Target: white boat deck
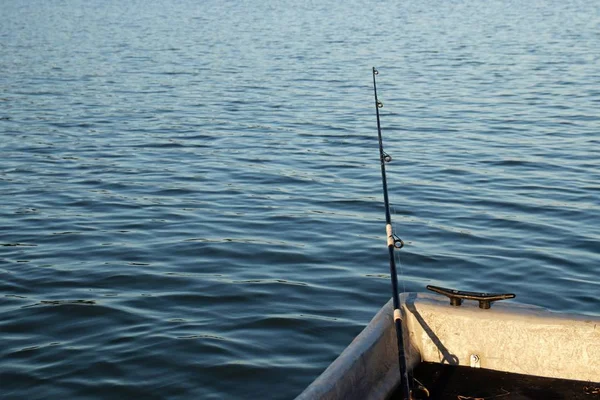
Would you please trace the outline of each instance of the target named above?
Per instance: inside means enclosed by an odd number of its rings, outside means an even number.
[[[465,366],[473,366],[500,371],[536,376],[594,382],[600,382],[600,318],[553,313],[541,308],[512,302],[497,302],[488,310],[479,309],[476,302],[466,302],[460,307],[452,307],[446,297],[429,293],[406,293],[402,295],[405,345],[409,368],[413,368],[422,361]],[[370,323],[340,356],[297,398],[302,399],[384,399],[391,394],[399,379],[396,340],[392,316],[392,305],[390,300],[377,314]]]

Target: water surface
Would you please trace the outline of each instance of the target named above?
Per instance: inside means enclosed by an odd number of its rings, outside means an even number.
[[[384,142],[395,161],[387,167],[395,230],[407,244],[399,254],[402,289],[416,291],[429,284],[484,291],[513,291],[519,300],[557,311],[600,315],[600,162],[597,154],[600,144],[600,6],[584,0],[526,2],[499,0],[336,2],[296,1],[58,1],[36,0],[25,2],[5,1],[0,26],[0,188],[2,195],[0,210],[0,378],[5,399],[146,398],[151,399],[292,398],[314,379],[360,331],[391,294],[389,279],[370,67],[378,66]]]

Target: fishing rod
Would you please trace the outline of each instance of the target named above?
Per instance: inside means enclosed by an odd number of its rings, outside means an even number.
[[[376,111],[379,148],[381,168],[383,191],[386,219],[387,244],[388,248],[390,264],[390,271],[392,287],[394,312],[393,313],[397,339],[399,363],[400,375],[400,386],[405,400],[412,399],[411,392],[412,383],[407,369],[402,326],[402,316],[400,308],[400,302],[398,290],[398,283],[396,266],[394,254],[394,249],[401,249],[404,244],[402,240],[394,234],[392,229],[387,186],[385,163],[392,160],[391,156],[384,152],[381,129],[379,109],[384,105],[378,100],[376,82],[377,69],[373,66],[373,83]]]

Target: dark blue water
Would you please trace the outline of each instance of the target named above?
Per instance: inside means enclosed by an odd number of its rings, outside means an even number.
[[[471,290],[516,292],[517,300],[558,311],[600,315],[600,4],[585,0],[513,1],[509,0],[355,1],[158,1],[4,0],[0,17],[0,398],[7,399],[145,398],[150,399],[292,398],[334,359],[390,296],[383,210],[370,67],[378,66],[384,142],[395,161],[387,167],[395,230],[408,244],[400,253],[401,287],[415,292],[430,283]]]

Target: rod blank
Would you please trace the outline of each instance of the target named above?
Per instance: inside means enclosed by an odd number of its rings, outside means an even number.
[[[373,66],[373,83],[375,102],[381,170],[384,201],[385,208],[387,244],[390,263],[390,271],[394,311],[394,320],[397,338],[400,376],[400,383],[404,399],[407,400],[411,399],[411,389],[412,383],[407,369],[402,326],[402,320],[400,306],[396,265],[394,255],[394,249],[403,247],[403,243],[401,239],[394,235],[392,228],[387,185],[385,163],[389,162],[393,159],[384,151],[383,146],[379,109],[383,107],[383,103],[378,100],[376,82],[377,69]]]

